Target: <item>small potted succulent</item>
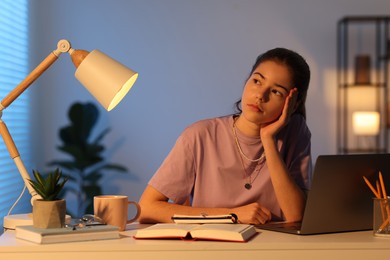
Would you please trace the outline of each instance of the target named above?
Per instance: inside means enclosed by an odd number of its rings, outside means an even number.
[[[28,180],[32,187],[42,198],[37,200],[33,201],[33,226],[39,228],[57,228],[64,227],[65,223],[66,207],[66,201],[63,199],[59,199],[59,194],[63,188],[68,179],[69,178],[62,178],[62,172],[57,168],[54,172],[50,172],[45,179],[38,171],[34,170],[33,169],[33,173],[35,180]]]

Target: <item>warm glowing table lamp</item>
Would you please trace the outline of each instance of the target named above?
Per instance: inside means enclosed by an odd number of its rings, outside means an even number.
[[[90,52],[82,50],[73,50],[68,40],[60,40],[57,45],[57,49],[51,53],[13,90],[0,102],[0,133],[8,150],[16,165],[32,198],[31,203],[40,197],[32,188],[28,181],[30,177],[20,157],[19,153],[11,136],[5,124],[1,119],[2,111],[6,108],[54,63],[62,53],[68,52],[76,68],[75,76],[106,110],[110,111],[117,105],[130,89],[138,77],[138,73],[135,72],[101,52],[97,50]],[[32,224],[32,219],[26,214],[17,214],[4,217],[4,228],[14,229],[16,225],[23,224]]]

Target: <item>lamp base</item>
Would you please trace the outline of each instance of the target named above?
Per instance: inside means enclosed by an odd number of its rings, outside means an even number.
[[[14,230],[16,226],[31,225],[33,224],[32,213],[28,213],[26,214],[17,214],[5,216],[3,220],[4,221],[3,224],[4,229],[10,229]]]
[[[17,214],[5,216],[3,220],[3,228],[6,229],[15,230],[16,226],[22,226],[29,225],[33,225],[33,217],[32,213],[28,213],[26,214]],[[71,216],[67,215],[65,217],[65,223],[69,223],[71,219]]]

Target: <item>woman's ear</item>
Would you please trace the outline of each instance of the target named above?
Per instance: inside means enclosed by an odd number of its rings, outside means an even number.
[[[301,100],[297,100],[295,104],[293,109],[293,113],[297,112],[298,109],[302,103],[302,101]]]

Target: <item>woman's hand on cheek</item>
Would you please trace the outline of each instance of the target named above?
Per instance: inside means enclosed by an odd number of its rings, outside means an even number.
[[[279,118],[274,121],[262,126],[260,129],[260,136],[263,138],[271,137],[273,138],[280,130],[283,127],[287,124],[291,116],[294,112],[296,108],[297,98],[298,93],[297,88],[294,88],[290,90],[289,94],[285,100],[284,106],[281,114]]]
[[[292,114],[295,112],[296,108],[298,92],[297,88],[292,88],[294,89],[291,89],[288,97],[286,98],[284,107],[281,115],[279,119],[279,121],[281,121],[283,122],[283,126],[287,124]]]

